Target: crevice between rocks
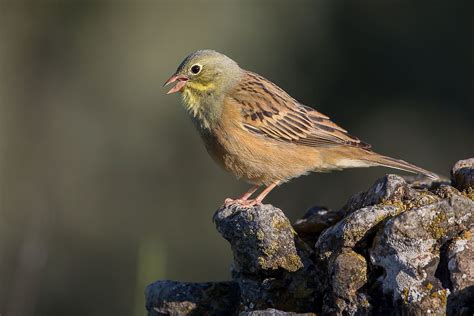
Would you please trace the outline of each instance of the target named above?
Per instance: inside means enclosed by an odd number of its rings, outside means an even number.
[[[232,281],[203,283],[185,283],[169,281],[158,281],[147,287],[146,294],[148,315],[282,315],[425,315],[472,315],[474,311],[474,241],[472,237],[474,233],[474,158],[457,163],[451,172],[452,182],[425,182],[414,179],[408,181],[396,175],[388,175],[378,180],[367,191],[353,195],[341,210],[334,211],[321,207],[314,207],[292,226],[282,211],[270,205],[256,206],[248,209],[235,205],[219,208],[214,217],[216,228],[231,245],[234,257],[231,271]]]
[[[443,288],[450,289],[448,290],[453,291],[453,288],[452,283],[450,279],[450,273],[448,267],[448,262],[449,260],[448,255],[448,251],[449,247],[452,243],[452,240],[448,240],[448,241],[441,245],[439,253],[439,262],[436,269],[434,276],[438,279],[441,284]]]

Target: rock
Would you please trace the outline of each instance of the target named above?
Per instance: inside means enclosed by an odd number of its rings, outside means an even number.
[[[329,315],[345,313],[353,315],[357,313],[360,314],[366,314],[370,308],[367,298],[364,293],[357,292],[367,283],[367,263],[364,257],[348,248],[343,248],[342,251],[334,256],[329,265],[329,283],[328,290],[325,292],[323,312]]]
[[[474,286],[474,240],[473,236],[474,232],[474,226],[468,230],[464,231],[451,242],[448,249],[448,267],[450,274],[450,279],[453,290],[458,291],[470,286]]]
[[[461,191],[469,190],[471,187],[471,193],[474,186],[474,158],[458,161],[454,166],[451,171],[451,177],[452,185]]]
[[[286,312],[274,309],[267,309],[265,310],[259,310],[247,312],[242,312],[244,313],[239,314],[239,316],[316,316],[316,314],[312,313],[300,313]]]
[[[363,208],[355,212],[351,213],[335,225],[324,231],[320,236],[316,243],[315,247],[317,255],[321,263],[327,263],[327,262],[333,253],[338,251],[345,247],[353,248],[364,239],[374,234],[373,228],[387,218],[395,215],[399,213],[400,209],[392,205],[377,205]]]
[[[235,205],[220,208],[215,214],[214,219],[217,229],[230,244],[234,254],[233,279],[239,284],[241,293],[241,300],[244,310],[261,310],[269,308],[273,308],[285,311],[305,312],[314,310],[317,297],[318,281],[316,269],[310,257],[311,251],[304,242],[300,240],[290,223],[281,210],[270,205],[264,205],[247,208]]]
[[[381,194],[382,189],[376,191],[374,187],[384,188],[406,187],[405,192],[410,190],[402,178],[395,177],[386,177],[383,181],[379,181],[367,192],[358,195],[364,197],[359,200],[359,206],[364,207],[358,210],[349,210],[348,215],[336,224],[322,233],[315,245],[317,266],[324,271],[323,285],[326,289],[324,297],[322,311],[327,315],[341,314],[354,315],[368,315],[371,309],[370,298],[366,292],[360,290],[367,282],[368,275],[367,259],[356,251],[366,255],[362,249],[369,247],[376,232],[386,220],[402,212],[405,208],[400,205],[391,203],[368,206],[374,199],[373,194],[384,196],[388,199],[394,196],[386,190]],[[390,183],[391,179],[401,185],[397,186]],[[398,192],[391,188],[391,192]],[[384,183],[383,187],[379,183]]]
[[[303,263],[297,252],[294,240],[295,233],[290,223],[281,210],[269,205],[265,205],[249,208],[242,207],[238,205],[220,208],[214,215],[214,221],[218,230],[224,238],[230,242],[234,257],[234,263],[238,272],[249,273],[260,273],[265,272],[270,275],[276,270],[282,269],[291,273],[303,268]]]
[[[333,294],[340,298],[349,299],[355,296],[357,291],[367,282],[367,264],[365,258],[351,250],[347,249],[343,249],[342,253],[336,256],[331,266],[331,273],[330,275]]]
[[[339,211],[336,212],[324,207],[315,206],[309,209],[304,216],[293,224],[293,227],[298,234],[300,238],[304,240],[308,245],[314,245],[321,232],[325,229],[333,225],[339,221],[343,216],[343,212]]]
[[[473,158],[456,164],[452,172],[452,186],[445,182],[408,181],[396,175],[388,175],[378,180],[367,191],[353,195],[341,210],[333,211],[320,207],[311,208],[303,218],[295,222],[294,229],[281,210],[270,205],[261,205],[248,208],[235,205],[220,208],[214,215],[215,227],[230,244],[234,257],[231,270],[233,281],[213,283],[181,283],[169,281],[158,281],[147,288],[147,307],[150,315],[237,315],[303,315],[428,315],[474,315],[474,195],[472,185]]]
[[[431,204],[407,211],[387,221],[383,229],[379,230],[370,253],[370,258],[373,265],[382,267],[385,273],[378,281],[382,283],[383,294],[388,294],[393,300],[393,304],[399,306],[408,313],[420,314],[427,310],[431,310],[435,314],[444,314],[446,307],[446,298],[451,290],[445,288],[435,275],[436,269],[440,261],[439,248],[445,243],[473,224],[473,218],[474,202],[461,195],[453,195],[448,198]]]
[[[417,192],[409,186],[407,182],[401,177],[397,175],[389,174],[378,180],[374,184],[371,188],[365,192],[359,193],[351,197],[343,209],[349,214],[354,211],[365,207],[390,201],[396,201],[400,202],[406,200],[413,199],[417,194]]]
[[[448,262],[447,265],[449,272],[451,284],[450,285],[454,293],[448,297],[448,314],[453,315],[474,315],[474,240],[473,236],[474,232],[474,227],[471,227],[470,230],[463,231],[460,235],[453,239],[448,248],[447,255]]]
[[[326,287],[323,303],[323,314],[381,314],[396,310],[400,313],[418,314],[428,310],[435,314],[446,310],[447,298],[451,291],[439,278],[449,279],[447,268],[444,276],[440,268],[440,248],[458,234],[473,224],[474,202],[452,187],[441,184],[435,184],[431,187],[417,183],[416,187],[408,183],[401,177],[389,175],[377,181],[368,191],[353,196],[343,209],[346,213],[345,217],[337,223],[321,233],[315,245],[316,262],[318,267],[323,270],[322,284]]]
[[[447,309],[446,314],[449,316],[470,316],[474,315],[474,286],[471,286],[464,289],[454,293],[448,296],[447,303]]]
[[[158,281],[148,286],[145,291],[146,299],[146,307],[149,316],[168,315],[174,316],[189,315],[238,315],[240,296],[238,283],[232,282],[186,283],[164,280],[166,281]]]

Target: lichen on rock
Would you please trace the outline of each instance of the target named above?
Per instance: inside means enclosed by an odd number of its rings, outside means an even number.
[[[234,263],[239,271],[243,273],[255,273],[265,271],[269,274],[274,270],[282,269],[289,272],[295,272],[303,267],[303,263],[297,252],[296,246],[294,241],[295,237],[295,233],[290,222],[285,216],[282,211],[269,205],[265,205],[248,208],[237,205],[230,205],[232,206],[220,208],[214,215],[214,221],[218,230],[222,236],[230,242],[234,256]]]
[[[451,171],[451,177],[452,185],[461,191],[466,191],[470,189],[474,188],[474,157],[469,159],[461,160],[457,162],[454,166]]]
[[[259,309],[275,308],[286,311],[304,312],[315,308],[318,287],[318,280],[314,264],[310,258],[312,251],[297,235],[291,224],[282,211],[270,205],[255,206],[251,208],[246,208],[236,205],[221,208],[214,214],[214,220],[217,229],[230,244],[234,254],[233,279],[239,284],[241,292],[241,308],[245,311]]]
[[[270,205],[260,205],[249,208],[233,205],[222,207],[215,213],[214,220],[217,229],[230,244],[234,257],[232,268],[232,281],[212,283],[182,283],[170,281],[159,281],[147,287],[147,308],[149,315],[297,315],[446,315],[474,315],[474,191],[473,187],[474,159],[457,162],[451,173],[451,183],[440,181],[436,182],[408,181],[398,175],[388,175],[378,180],[365,192],[354,194],[341,210],[334,211],[320,207],[314,207],[292,226],[282,211]]]
[[[239,300],[240,292],[238,284],[232,281],[224,282],[189,283],[164,280],[148,285],[145,292],[146,298],[146,306],[149,316],[168,315],[201,315],[205,314],[218,315],[237,315],[239,308]]]

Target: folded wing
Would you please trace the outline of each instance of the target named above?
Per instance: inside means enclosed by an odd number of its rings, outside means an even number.
[[[242,127],[252,133],[277,140],[313,147],[328,146],[337,146],[344,145],[369,149],[370,145],[362,142],[357,138],[348,134],[346,130],[335,124],[325,115],[309,107],[300,104],[280,88],[264,78],[248,71],[247,76],[229,97],[231,102],[240,109],[242,117]]]

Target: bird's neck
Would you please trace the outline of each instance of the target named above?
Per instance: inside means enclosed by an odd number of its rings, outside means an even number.
[[[189,113],[193,121],[199,129],[204,129],[211,130],[219,124],[223,108],[224,100],[229,91],[233,90],[241,79],[244,73],[239,67],[229,76],[227,76],[227,80],[207,85],[191,86],[193,85],[186,85],[183,90],[182,95],[182,100],[185,107]]]
[[[218,124],[222,111],[223,93],[203,93],[190,89],[184,89],[182,96],[184,105],[197,128],[201,130],[211,130]]]

